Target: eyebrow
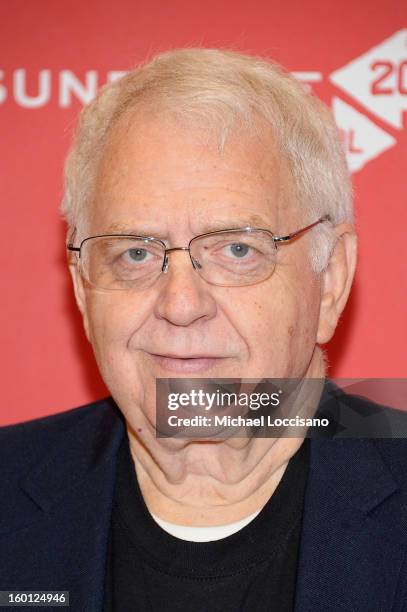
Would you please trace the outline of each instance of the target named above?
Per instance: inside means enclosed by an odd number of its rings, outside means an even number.
[[[244,228],[245,227],[256,227],[264,229],[270,229],[269,224],[262,215],[254,214],[247,216],[234,217],[233,220],[219,219],[209,220],[202,224],[198,235],[220,230]],[[122,234],[146,236],[150,236],[164,240],[168,237],[164,235],[159,231],[152,230],[146,226],[140,225],[136,227],[132,225],[124,223],[114,223],[109,226],[105,233],[108,234]]]

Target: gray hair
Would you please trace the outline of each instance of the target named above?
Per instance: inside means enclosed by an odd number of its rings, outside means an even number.
[[[328,108],[291,75],[274,62],[229,51],[199,48],[168,51],[156,56],[150,61],[134,69],[118,80],[103,87],[95,99],[82,110],[74,141],[65,164],[65,189],[61,209],[71,232],[74,227],[83,228],[86,221],[86,206],[92,196],[98,167],[108,135],[118,120],[126,111],[138,109],[171,113],[182,121],[203,122],[217,133],[220,149],[224,145],[228,134],[237,123],[255,131],[259,117],[269,124],[280,152],[287,161],[292,176],[297,199],[302,208],[304,222],[312,222],[328,213],[334,225],[353,220],[351,182],[339,133]],[[313,239],[310,253],[313,269],[318,272],[326,265],[333,243],[333,233],[331,224],[322,223],[312,230]]]

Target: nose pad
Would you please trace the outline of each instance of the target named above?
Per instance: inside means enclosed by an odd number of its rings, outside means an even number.
[[[168,269],[169,259],[168,260],[168,255],[165,255],[163,263],[162,270],[163,273],[167,273]]]
[[[202,266],[199,261],[190,254],[190,259],[194,270],[200,269],[203,267]],[[168,272],[169,266],[169,258],[167,254],[166,254],[164,258],[163,264],[161,270],[164,274]],[[187,247],[183,248],[180,247],[179,250],[186,250],[184,251],[189,250]],[[171,251],[173,250],[177,250],[179,249],[171,249]]]
[[[191,255],[191,261],[194,269],[202,269],[202,265],[200,264],[198,260]]]

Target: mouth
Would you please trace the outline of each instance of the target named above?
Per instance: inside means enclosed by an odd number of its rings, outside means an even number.
[[[160,368],[169,372],[183,374],[187,373],[204,372],[211,369],[222,362],[226,357],[219,357],[204,355],[185,356],[165,355],[149,353],[154,361]]]

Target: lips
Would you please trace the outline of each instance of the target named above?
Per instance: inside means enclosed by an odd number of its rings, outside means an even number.
[[[150,353],[154,356],[163,357],[171,359],[216,359],[223,358],[223,356],[211,355],[205,354],[183,355],[173,354],[167,353]]]
[[[150,353],[151,357],[158,366],[163,369],[172,372],[185,374],[186,373],[203,372],[212,368],[220,363],[225,357],[202,355],[187,356],[154,354]]]

